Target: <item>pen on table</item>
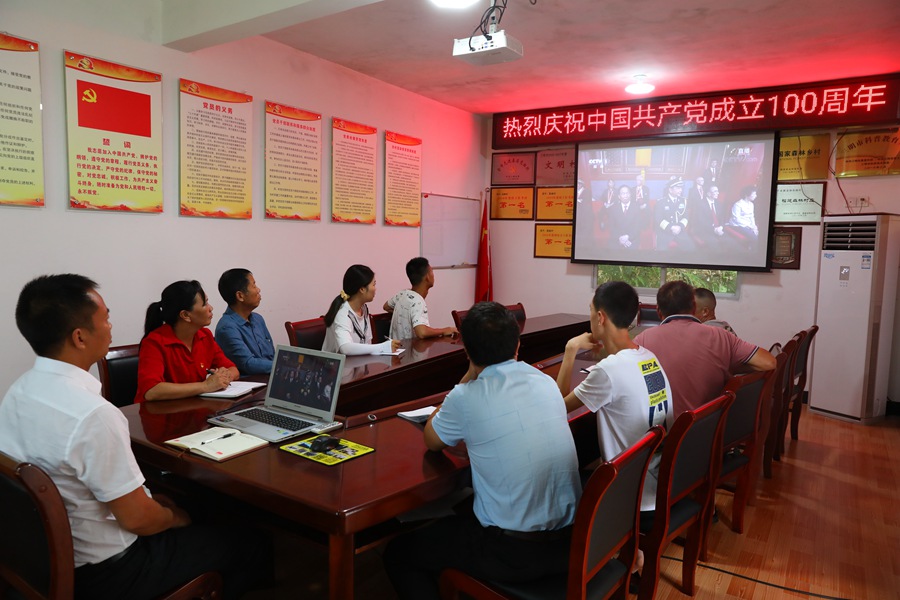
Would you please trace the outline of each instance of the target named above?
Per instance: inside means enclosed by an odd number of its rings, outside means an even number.
[[[238,432],[231,432],[209,440],[202,441],[200,445],[205,445],[209,443],[234,436]]]

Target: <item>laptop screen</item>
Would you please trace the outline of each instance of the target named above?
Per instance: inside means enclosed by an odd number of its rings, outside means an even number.
[[[276,350],[267,390],[266,405],[303,413],[322,420],[332,420],[335,411],[344,359],[344,355],[303,348],[279,345]]]

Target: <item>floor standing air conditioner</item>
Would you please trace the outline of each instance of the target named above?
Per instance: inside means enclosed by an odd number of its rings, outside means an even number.
[[[825,217],[820,260],[815,322],[820,328],[814,342],[809,403],[811,410],[866,423],[885,415],[888,385],[892,361],[891,352],[900,265],[900,215],[860,215]],[[900,357],[894,357],[893,363],[900,361]]]

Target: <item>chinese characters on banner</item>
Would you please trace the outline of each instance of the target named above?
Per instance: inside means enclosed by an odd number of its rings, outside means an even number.
[[[252,163],[251,148],[252,96],[199,83],[180,78],[180,174],[180,214],[188,216],[249,219],[252,215],[251,167]]]
[[[563,149],[543,150],[537,152],[536,169],[536,186],[575,186],[575,171],[576,161],[574,148]]]
[[[37,43],[0,33],[0,204],[39,207],[44,205],[43,157],[42,148],[40,68],[39,61],[39,47]]]
[[[779,139],[778,181],[805,180],[822,180],[827,179],[828,175],[830,152],[830,134],[819,134],[817,135],[804,135],[786,136]]]
[[[322,132],[321,115],[266,100],[265,217],[274,219],[321,220],[321,160]]]
[[[157,213],[163,210],[162,169],[161,78],[158,74],[71,52],[65,50],[65,65],[70,206],[74,208]]]
[[[421,223],[421,178],[422,140],[394,132],[385,131],[385,204],[384,221],[386,225],[409,226],[418,227]]]
[[[572,253],[572,224],[535,224],[534,249],[534,257],[571,259]]]
[[[900,175],[900,132],[896,127],[894,129],[847,134],[838,139],[836,150],[835,171],[836,177],[848,177],[886,175]]]
[[[332,180],[332,221],[374,224],[376,215],[376,151],[377,129],[333,117]]]
[[[735,131],[770,130],[896,122],[898,105],[900,101],[900,75],[891,75],[750,91],[712,93],[688,97],[541,109],[493,114],[493,148],[499,150],[556,143],[634,138],[680,133],[711,133]]]

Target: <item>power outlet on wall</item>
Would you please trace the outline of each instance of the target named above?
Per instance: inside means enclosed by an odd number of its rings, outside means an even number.
[[[851,208],[862,208],[870,206],[870,202],[869,197],[865,196],[858,197],[848,197],[847,199],[848,203]]]

